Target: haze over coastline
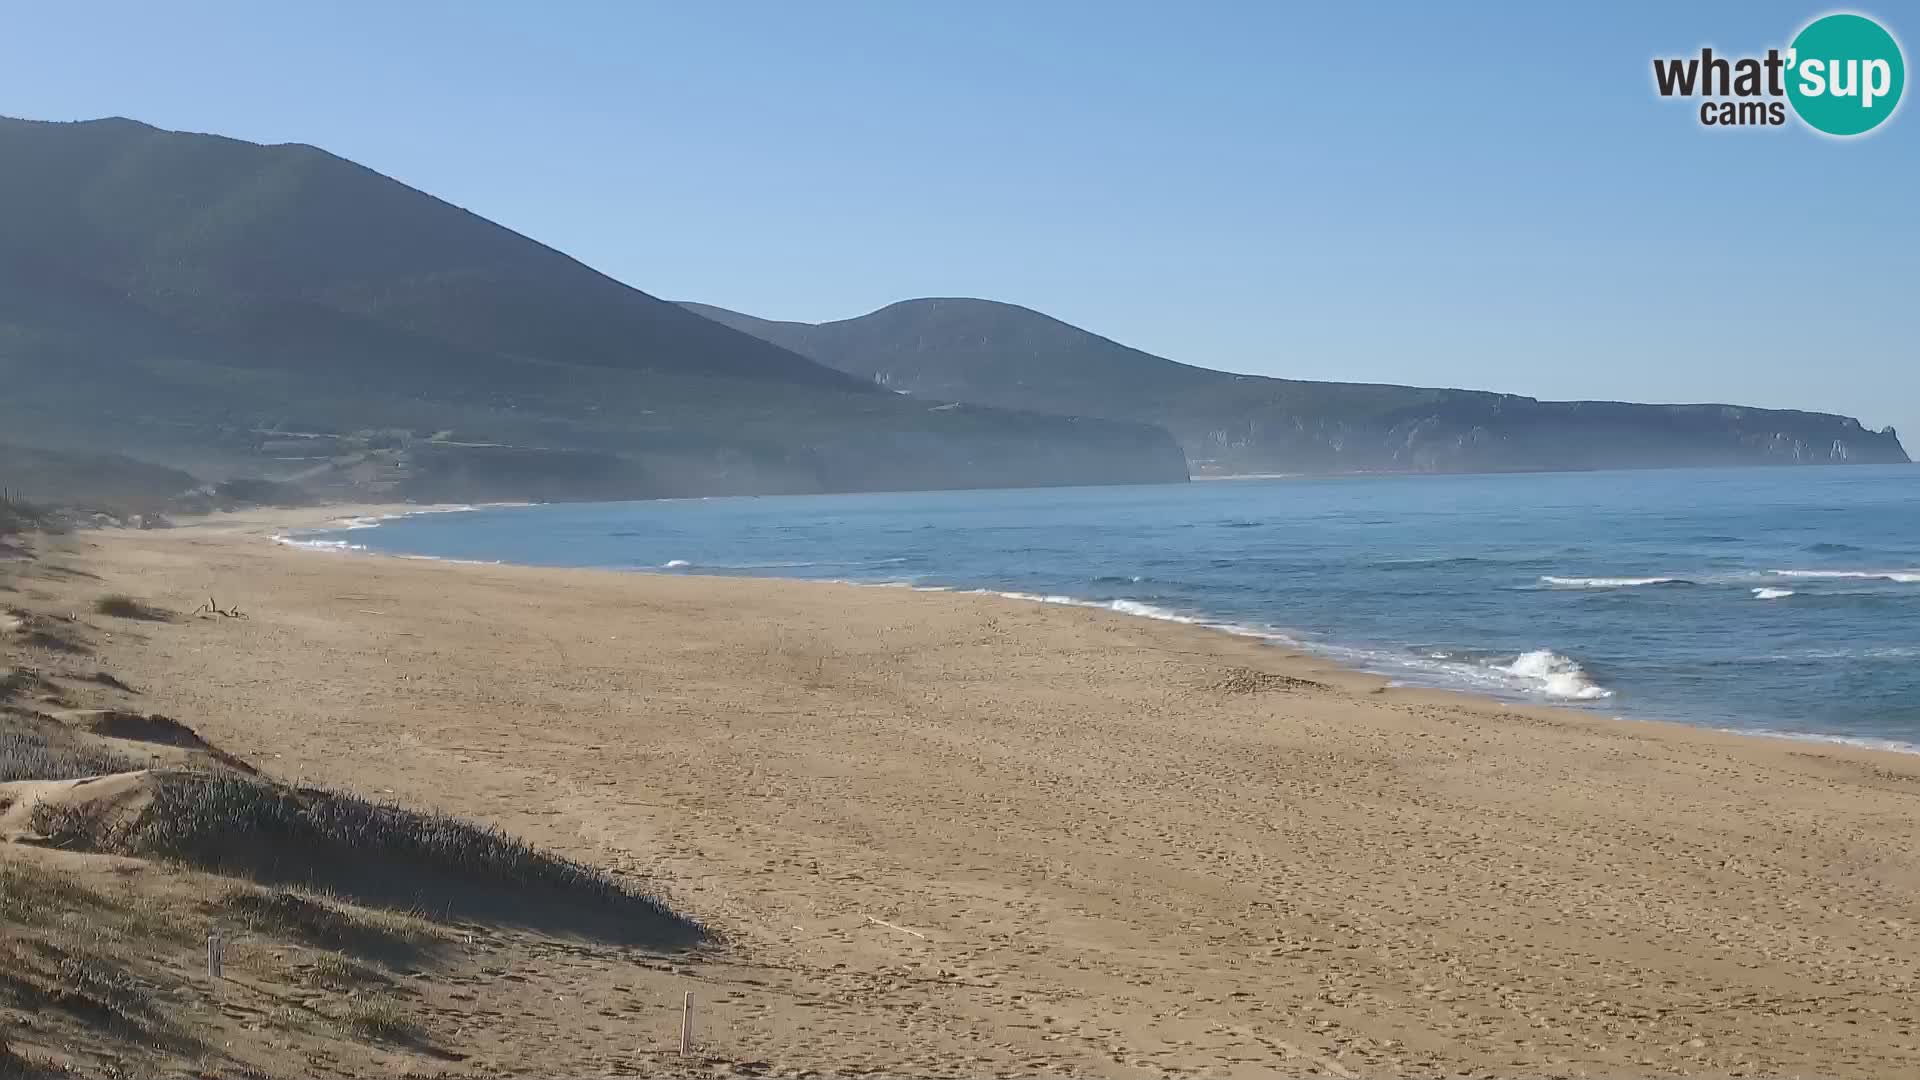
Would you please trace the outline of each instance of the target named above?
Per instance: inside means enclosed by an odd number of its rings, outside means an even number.
[[[1148,351],[1204,366],[1283,377],[1454,386],[1561,400],[1716,401],[1828,411],[1920,432],[1920,329],[1908,298],[1920,209],[1904,192],[1920,161],[1913,115],[1845,145],[1798,130],[1712,134],[1652,90],[1648,59],[1712,44],[1726,53],[1778,46],[1816,10],[1797,3],[1617,4],[1578,13],[1518,4],[1463,10],[1406,4],[1366,17],[1346,9],[1243,6],[1172,28],[1164,11],[1145,4],[985,5],[961,17],[908,5],[587,6],[570,19],[533,19],[511,6],[465,5],[456,20],[437,10],[348,1],[317,12],[226,2],[116,10],[111,36],[83,6],[30,4],[14,12],[0,47],[0,111],[51,120],[128,114],[164,127],[320,145],[538,239],[651,294],[692,298],[770,318],[814,322],[852,317],[911,296],[975,296],[1024,304]],[[1356,78],[1348,43],[1364,40],[1366,78]]]
[[[0,117],[0,227],[11,240],[0,253],[0,418],[11,440],[78,455],[127,454],[193,471],[174,497],[211,479],[256,502],[332,499],[559,500],[1184,482],[1191,474],[1534,471],[1698,466],[1908,463],[1894,430],[1869,431],[1854,417],[1732,404],[1646,405],[1605,401],[1555,402],[1442,388],[1266,379],[1199,368],[1141,352],[1018,305],[963,299],[905,301],[858,319],[818,326],[773,322],[703,305],[674,304],[618,282],[554,249],[317,147],[167,131],[121,117],[60,124]],[[46,473],[12,478],[21,492],[49,498]]]

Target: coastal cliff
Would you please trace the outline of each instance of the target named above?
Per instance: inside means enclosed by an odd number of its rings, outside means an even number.
[[[1133,349],[1026,308],[970,298],[908,300],[853,319],[817,324],[768,321],[697,303],[690,310],[880,385],[917,396],[1149,423],[1165,427],[1180,442],[1195,473],[1324,472],[1474,472],[1680,466],[1903,463],[1909,460],[1893,430],[1869,431],[1853,418],[1821,413],[1721,405],[1655,405],[1602,401],[1553,402],[1493,392],[1283,379],[1231,373],[1187,365]]]

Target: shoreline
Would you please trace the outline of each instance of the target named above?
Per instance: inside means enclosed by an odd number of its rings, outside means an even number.
[[[1613,713],[1600,705],[1613,691],[1592,699],[1516,693],[1508,697],[1485,689],[1462,688],[1405,679],[1361,666],[1340,655],[1349,648],[1332,644],[1319,649],[1292,636],[1202,615],[1189,615],[1130,600],[1100,601],[998,589],[916,584],[909,582],[795,578],[761,574],[724,575],[683,572],[664,576],[661,568],[543,567],[509,562],[383,552],[334,541],[303,542],[288,533],[369,529],[409,516],[543,505],[530,503],[489,503],[481,504],[386,504],[346,505],[347,516],[329,515],[326,524],[290,525],[269,540],[287,547],[314,553],[350,554],[453,565],[514,566],[546,570],[575,570],[699,579],[752,580],[874,588],[898,588],[917,592],[988,596],[1016,602],[1105,611],[1147,620],[1194,627],[1262,643],[1293,659],[1329,663],[1355,676],[1380,680],[1385,688],[1455,695],[1481,703],[1482,707],[1510,707],[1552,709],[1587,718],[1639,724],[1669,724],[1695,730],[1811,745],[1830,745],[1891,754],[1920,755],[1920,742],[1832,733],[1740,728],[1625,710]],[[1219,477],[1223,479],[1259,479],[1267,477]]]
[[[165,624],[96,619],[98,664],[138,691],[132,700],[288,782],[338,788],[486,823],[576,859],[655,883],[684,911],[721,931],[725,951],[673,978],[701,991],[709,1035],[733,1060],[778,1062],[779,1074],[1207,1076],[1331,1075],[1887,1075],[1910,1061],[1920,1020],[1920,758],[1385,685],[1386,680],[1207,627],[997,597],[790,581],[379,559],[323,559],[267,538],[357,512],[357,507],[219,515],[167,530],[75,533],[29,588],[46,611],[87,611],[98,596],[123,591],[182,615]],[[632,1037],[590,1008],[555,1018],[575,1073]],[[246,620],[184,618],[211,593]],[[661,984],[659,1016],[679,1008],[680,986]],[[599,982],[582,1001],[605,1002],[619,991]]]

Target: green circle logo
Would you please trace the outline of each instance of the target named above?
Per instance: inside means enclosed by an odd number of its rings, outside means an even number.
[[[1904,86],[1904,62],[1902,52],[1892,35],[1872,19],[1853,14],[1833,14],[1817,19],[1802,30],[1790,44],[1788,96],[1796,113],[1810,126],[1832,136],[1854,136],[1872,130],[1895,112]]]

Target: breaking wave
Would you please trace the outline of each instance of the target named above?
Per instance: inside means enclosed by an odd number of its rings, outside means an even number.
[[[1576,661],[1547,649],[1537,649],[1520,654],[1510,663],[1496,667],[1524,681],[1547,696],[1575,700],[1597,700],[1613,696],[1613,691],[1596,684]]]
[[[368,532],[376,509],[322,511],[314,529],[286,528],[284,542],[318,551],[436,551],[677,575],[748,574],[915,589],[948,588],[1117,614],[1235,634],[1410,687],[1466,691],[1508,700],[1717,725],[1920,739],[1912,710],[1920,646],[1912,630],[1920,596],[1920,548],[1907,477],[1854,471],[1836,488],[1820,472],[1741,474],[1742,483],[1766,481],[1779,506],[1718,499],[1715,479],[1663,474],[1643,479],[1665,502],[1596,486],[1588,501],[1543,515],[1521,507],[1556,506],[1569,477],[1484,480],[1494,498],[1436,517],[1433,487],[1325,483],[1206,491],[952,494],[822,500],[706,500],[424,518]],[[1855,517],[1810,517],[1830,503],[1852,507]],[[1464,495],[1476,495],[1483,481],[1462,481]]]
[[[366,550],[365,546],[338,539],[312,539],[283,534],[272,536],[272,541],[286,546],[316,551],[342,552]]]
[[[344,518],[335,523],[336,527],[352,530],[357,529],[375,528],[386,522],[419,515],[450,513],[466,513],[475,511],[481,507],[464,504],[449,504],[417,507],[405,510],[371,515]],[[487,506],[523,506],[532,504],[502,503]]]
[[[1106,601],[1089,600],[1065,595],[979,589],[975,593],[999,596],[1006,599],[1113,611],[1117,613],[1186,625],[1195,625],[1243,636],[1254,637],[1278,643],[1298,645],[1295,640],[1277,631],[1185,614],[1149,603],[1128,599],[1117,599]]]
[[[1586,589],[1605,589],[1660,585],[1691,585],[1696,583],[1688,579],[1672,577],[1567,577],[1544,575],[1538,579],[1541,584],[1555,588]]]
[[[1452,653],[1434,652],[1421,657],[1401,651],[1355,648],[1305,641],[1274,629],[1208,619],[1133,600],[1092,601],[1064,595],[987,590],[973,591],[1009,599],[1105,610],[1261,639],[1281,646],[1324,655],[1362,671],[1415,682],[1433,687],[1551,698],[1569,701],[1594,701],[1614,697],[1614,691],[1595,682],[1577,661],[1547,649],[1530,650],[1515,656],[1474,660],[1455,658]]]
[[[1906,584],[1920,583],[1920,569],[1892,571],[1814,570],[1786,569],[1773,569],[1770,574],[1782,577],[1816,579],[1883,580]]]
[[[474,512],[484,507],[465,504],[447,504],[415,507],[399,511],[371,515],[353,516],[337,519],[326,529],[306,529],[296,533],[278,534],[271,537],[272,541],[287,546],[319,551],[367,551],[366,546],[340,539],[323,538],[328,532],[361,530],[376,528],[387,522],[420,515]],[[483,504],[485,508],[530,506],[535,504],[525,503]]]

